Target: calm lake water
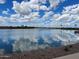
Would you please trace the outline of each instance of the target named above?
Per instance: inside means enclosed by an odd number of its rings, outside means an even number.
[[[34,42],[39,45],[45,44],[49,44],[47,45],[54,47],[59,47],[63,45],[73,44],[78,42],[79,40],[78,34],[77,36],[76,34],[75,36],[74,31],[72,31],[66,30],[68,31],[64,30],[60,30],[46,29],[1,29],[0,32],[0,49],[3,49],[5,53],[12,53],[14,48],[13,46],[15,43],[15,42],[20,40],[21,38],[21,40],[24,39],[28,39],[32,42]]]

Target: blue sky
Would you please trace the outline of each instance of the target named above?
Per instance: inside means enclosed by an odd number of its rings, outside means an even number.
[[[13,5],[12,1],[17,1],[21,3],[23,0],[7,0],[6,3],[2,4],[0,4],[0,16],[1,15],[3,14],[1,13],[3,10],[7,10],[7,8],[11,10],[9,12],[10,14],[15,13],[12,9]],[[75,4],[79,4],[79,0],[68,0],[64,1],[64,2],[59,4],[59,6],[57,6],[57,8],[53,11],[56,12],[61,12],[64,6],[74,5]],[[49,3],[45,4],[48,5],[49,5]]]
[[[25,7],[29,7],[25,9],[19,10],[21,9],[18,10],[17,6],[16,8],[17,5],[21,7],[22,3],[24,3],[26,5],[26,4],[31,5],[33,3],[34,3],[34,7],[36,8],[37,5],[38,7],[39,2],[38,4],[35,4],[33,1],[35,0],[31,0],[32,2],[31,4],[27,4],[31,1],[29,0],[24,0],[26,1],[22,0],[1,0],[0,3],[0,20],[1,22],[0,23],[4,25],[4,24],[11,25],[15,24],[13,25],[22,24],[20,25],[24,24],[25,24],[25,25],[29,22],[30,25],[30,23],[35,21],[36,22],[40,24],[37,25],[41,25],[41,23],[40,23],[42,20],[46,20],[47,17],[49,21],[51,17],[51,16],[47,16],[46,14],[51,12],[53,17],[55,15],[61,14],[60,15],[60,16],[64,16],[64,14],[62,13],[66,7],[70,7],[68,6],[72,7],[71,10],[74,11],[72,10],[73,8],[73,4],[74,6],[78,4],[79,4],[79,0],[44,0],[47,2],[43,3],[41,1],[41,6],[39,7],[44,9],[38,9],[40,10],[35,9],[28,6],[26,6],[22,5]],[[34,18],[32,21],[31,17],[32,19],[31,15],[32,17],[31,13],[30,15],[27,14],[30,14],[26,12],[28,11],[29,13],[30,11],[29,12],[30,9],[28,8],[31,8],[32,11],[31,11],[32,14],[33,12],[33,18]],[[24,19],[31,19],[31,21],[26,21],[27,20],[22,21]],[[17,14],[21,16],[16,17],[15,15],[17,15]],[[11,22],[15,20],[15,19],[18,21],[13,22]],[[52,24],[53,22],[53,20],[56,20],[54,19],[52,19]],[[51,5],[50,1],[52,1],[52,3]],[[15,2],[17,4],[15,7]],[[43,8],[45,8],[49,9],[47,10]],[[8,18],[6,21],[5,18]],[[61,17],[57,19],[63,18]],[[18,20],[18,19],[22,19],[22,20]],[[77,5],[75,8],[78,7]],[[21,17],[21,18],[18,17],[22,16]],[[37,0],[40,1],[42,0]],[[13,17],[15,18],[10,18]],[[26,10],[28,9],[29,9],[29,10]],[[2,17],[2,21],[1,19]],[[36,0],[35,1],[36,3]],[[64,2],[61,2],[62,1]],[[51,6],[52,4],[52,7]],[[23,18],[24,17],[26,18]]]

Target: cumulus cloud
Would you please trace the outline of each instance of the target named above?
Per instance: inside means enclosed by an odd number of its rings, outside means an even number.
[[[40,6],[40,10],[43,10],[48,11],[50,9],[46,7],[48,6],[42,5],[44,6]]]
[[[39,10],[41,10],[45,11],[45,13],[46,15],[43,15],[45,16],[41,19],[48,18],[46,17],[47,14],[46,13],[52,14],[50,13],[49,13],[51,8],[55,8],[59,3],[65,1],[63,0],[48,0],[50,3],[50,7],[48,7],[45,5],[43,4],[47,3],[47,0],[42,0],[44,1],[40,0],[31,0],[29,1],[25,0],[20,3],[16,1],[13,1],[13,10],[18,14],[20,14],[20,19],[23,19],[23,22],[25,18],[25,21],[26,19],[28,20],[32,20],[36,19],[34,20],[39,19],[40,15],[39,14]],[[36,12],[31,12],[34,10],[38,11]],[[52,11],[52,13],[53,13],[53,12]],[[21,16],[22,16],[22,17],[21,18]],[[23,18],[23,17],[24,17],[24,18]]]
[[[6,22],[5,19],[7,18],[0,16],[0,23]]]
[[[4,10],[3,12],[2,10],[2,14],[8,14],[8,12]]]
[[[6,1],[7,0],[0,0],[0,4],[4,4]]]
[[[30,3],[25,2],[27,3],[23,2],[21,4],[15,1],[13,1],[13,8],[15,11],[15,12],[23,15],[27,15],[31,13],[31,8],[29,8],[30,4],[29,6]]]
[[[2,14],[4,14],[8,15],[10,13],[7,13],[11,10],[8,9],[6,10],[4,10],[3,9]]]
[[[31,13],[33,9],[34,10],[40,10],[40,9],[44,10],[42,9],[47,10],[49,9],[44,5],[41,5],[40,7],[39,3],[36,3],[40,0],[33,0],[29,2],[22,1],[21,3],[20,3],[16,1],[13,1],[13,9],[14,9],[16,13],[18,13],[26,15],[27,13],[27,15]]]
[[[20,16],[20,14],[13,14],[12,16],[11,14],[10,21],[13,22],[18,22],[18,20]]]
[[[26,0],[24,1],[23,1],[20,3],[16,1],[13,1],[13,10],[17,13],[12,15],[11,15],[9,19],[10,19],[10,22],[29,22],[27,21],[33,22],[31,21],[36,22],[38,22],[35,24],[39,23],[41,26],[41,24],[44,25],[48,24],[49,26],[49,24],[53,25],[56,24],[54,25],[59,24],[57,25],[61,24],[70,25],[73,23],[76,23],[79,19],[78,15],[79,17],[79,4],[69,6],[65,7],[64,8],[64,9],[61,13],[60,15],[60,13],[56,14],[54,12],[50,11],[51,8],[55,8],[58,4],[66,0],[48,0],[50,4],[50,6],[48,7],[45,5],[43,4],[47,3],[47,0],[42,0],[44,1],[40,0],[32,0],[28,1]],[[39,12],[40,13],[39,11],[41,10],[45,11],[45,15],[44,13],[43,17],[40,18]],[[4,14],[6,14],[8,13],[8,10],[6,11],[1,12]],[[36,12],[33,12],[33,10],[36,10]]]
[[[11,15],[10,20],[12,22],[26,22],[30,21],[37,20],[40,16],[38,12],[32,12],[31,14],[27,15],[23,15],[23,16],[19,14],[15,14]]]
[[[13,1],[13,8],[15,11],[15,12],[23,14],[27,14],[31,13],[32,10],[41,10],[39,9],[45,10],[49,10],[51,8],[48,7],[47,9],[47,6],[41,4],[48,2],[45,0],[41,1],[43,0],[32,0],[27,2],[25,1],[23,1],[20,3],[16,1]],[[50,6],[53,8],[57,6],[61,1],[64,1],[62,0],[47,0],[50,2]]]
[[[59,3],[64,1],[66,0],[49,0],[50,3],[50,7],[55,8],[58,4],[59,6]]]
[[[79,21],[79,17],[78,19],[79,15],[79,4],[75,4],[77,5],[69,6],[65,7],[62,13],[62,14],[58,19],[58,20],[62,20],[62,22],[65,22],[65,25],[67,21],[67,24],[71,25],[72,24],[73,24],[78,21]]]
[[[41,3],[39,4],[43,3],[46,3],[46,0],[31,0],[32,3],[38,3],[36,4]]]
[[[48,22],[47,23],[45,23],[46,26],[58,27],[57,26],[60,27],[61,25],[65,27],[66,26],[66,27],[73,27],[76,23],[79,27],[78,22],[79,22],[79,4],[75,4],[76,5],[66,6],[66,7],[64,7],[64,10],[61,12],[61,14],[60,13],[56,14],[50,11],[50,12],[46,12],[45,15],[43,16],[43,19],[45,19],[46,21],[43,21],[46,22],[47,20],[46,19],[48,19]],[[47,25],[46,24],[47,24]]]
[[[75,25],[73,24],[77,24],[79,26],[78,24],[79,20],[79,4],[76,4],[74,5],[64,7],[64,9],[61,13],[60,15],[60,13],[56,14],[50,11],[51,12],[46,12],[42,19],[45,19],[46,21],[43,22],[46,22],[47,20],[46,19],[49,19],[48,22],[44,25],[49,26],[57,26],[55,27],[63,25],[61,26],[64,26],[69,27],[67,26],[72,27]],[[46,25],[47,24],[49,25]]]
[[[76,5],[72,5],[70,6],[64,7],[64,9],[62,13],[64,14],[68,14],[66,13],[71,14],[77,14],[79,11],[79,4],[74,4]]]

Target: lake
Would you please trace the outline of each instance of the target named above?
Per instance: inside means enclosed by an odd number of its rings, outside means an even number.
[[[11,53],[15,51],[26,51],[34,49],[43,48],[50,46],[53,47],[59,47],[65,45],[73,44],[78,43],[79,39],[78,35],[75,35],[73,30],[69,31],[71,30],[62,30],[48,29],[0,29],[0,49],[3,49],[4,51],[4,53]]]

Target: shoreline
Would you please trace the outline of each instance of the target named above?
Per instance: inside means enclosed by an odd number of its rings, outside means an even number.
[[[65,30],[79,30],[79,28],[67,27],[38,27],[26,26],[0,26],[0,29],[52,29]]]
[[[26,52],[19,53],[15,53],[8,55],[7,56],[10,56],[8,57],[0,57],[0,59],[2,58],[7,59],[5,58],[10,59],[51,59],[59,57],[68,55],[72,54],[77,53],[79,52],[79,43],[70,45],[66,46],[63,46],[58,48],[54,48],[50,47],[46,49],[42,49],[34,50]],[[6,55],[3,55],[5,56],[6,56]]]

